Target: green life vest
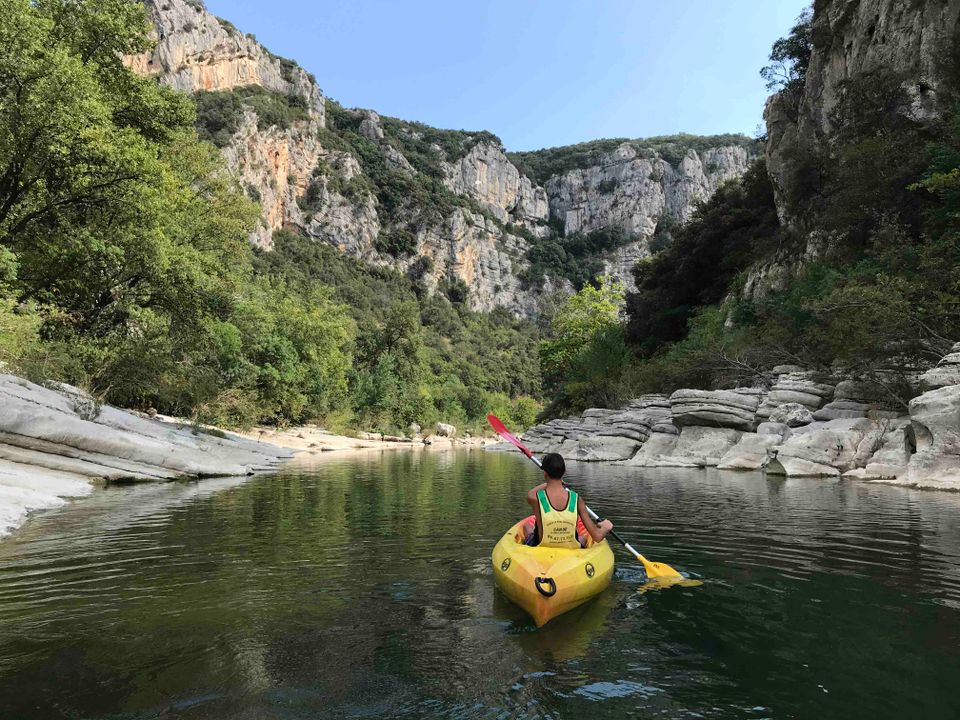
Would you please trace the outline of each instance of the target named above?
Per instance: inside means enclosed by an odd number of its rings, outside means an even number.
[[[577,506],[578,497],[576,492],[568,489],[569,498],[566,508],[557,510],[551,506],[545,490],[538,491],[537,496],[540,504],[543,535],[539,544],[544,547],[568,548],[577,549],[581,547],[576,533],[578,515]]]

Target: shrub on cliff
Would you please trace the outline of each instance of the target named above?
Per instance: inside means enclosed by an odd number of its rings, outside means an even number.
[[[565,236],[553,232],[545,238],[532,237],[526,256],[530,266],[519,276],[526,287],[542,287],[547,277],[562,278],[570,281],[577,292],[589,283],[596,283],[599,276],[604,272],[606,260],[610,258],[615,250],[631,242],[632,238],[619,227],[609,227],[585,233],[578,232]]]
[[[812,9],[808,8],[801,13],[788,35],[777,40],[773,45],[769,58],[771,63],[760,70],[760,74],[767,84],[767,89],[779,91],[786,100],[795,118],[803,89],[813,49]]]
[[[220,147],[226,146],[241,124],[245,107],[256,112],[258,129],[263,130],[273,127],[288,129],[296,122],[307,120],[309,116],[306,101],[300,95],[280,93],[255,85],[251,85],[223,91],[199,91],[193,94],[197,109],[196,126],[199,137]]]

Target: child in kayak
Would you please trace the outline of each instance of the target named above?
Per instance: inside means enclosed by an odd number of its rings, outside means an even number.
[[[527,494],[527,502],[535,508],[536,524],[532,533],[528,534],[524,544],[548,547],[579,548],[586,546],[587,534],[596,542],[601,542],[613,527],[609,520],[602,520],[598,526],[588,514],[584,501],[578,494],[563,485],[562,478],[565,473],[565,462],[559,454],[551,453],[544,456],[541,465],[544,474],[545,482],[531,489]]]

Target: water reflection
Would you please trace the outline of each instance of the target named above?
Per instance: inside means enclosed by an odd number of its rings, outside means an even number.
[[[488,558],[496,539],[526,510],[522,495],[537,478],[521,457],[473,451],[328,454],[290,468],[280,477],[106,490],[72,510],[41,515],[11,542],[0,545],[0,717],[248,718],[385,717],[563,717],[599,711],[606,717],[817,717],[954,716],[960,707],[952,692],[960,630],[960,497],[832,481],[766,480],[760,476],[686,471],[653,471],[571,464],[573,484],[647,555],[705,580],[702,587],[638,593],[641,575],[621,553],[614,582],[599,598],[539,630],[494,589]]]

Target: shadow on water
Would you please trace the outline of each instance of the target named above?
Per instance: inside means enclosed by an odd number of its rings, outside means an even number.
[[[555,718],[587,715],[607,717],[818,718],[956,717],[960,709],[953,687],[960,630],[960,496],[831,481],[766,480],[761,476],[695,471],[654,471],[572,464],[571,482],[647,556],[676,566],[704,585],[644,593],[642,571],[619,549],[614,583],[595,600],[539,629],[495,589],[488,557],[501,532],[527,511],[522,496],[538,478],[522,457],[473,451],[331,454],[290,466],[280,476],[106,490],[70,509],[41,514],[13,539],[0,545],[0,718],[332,718],[348,717]]]

